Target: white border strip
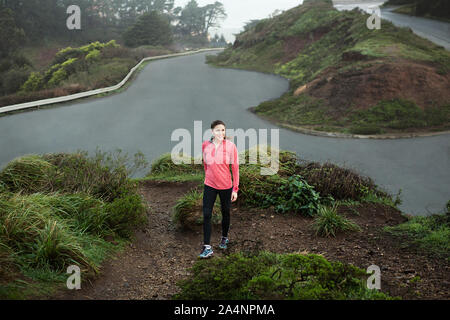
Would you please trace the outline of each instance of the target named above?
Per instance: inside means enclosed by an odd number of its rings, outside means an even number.
[[[172,54],[157,56],[155,56],[144,58],[135,66],[131,70],[121,82],[115,85],[109,87],[97,89],[65,96],[45,99],[34,101],[18,104],[0,107],[0,114],[3,113],[34,107],[74,100],[103,93],[114,91],[122,87],[128,80],[133,73],[144,61],[160,59],[164,58],[180,56],[189,55],[205,51],[212,51],[221,50],[225,48],[212,48],[210,49],[201,49],[194,51]]]

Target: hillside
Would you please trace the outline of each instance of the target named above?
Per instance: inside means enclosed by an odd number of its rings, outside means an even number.
[[[221,252],[216,245],[220,235],[220,202],[216,201],[213,216],[212,244],[215,249],[214,258],[196,261],[202,244],[202,191],[204,176],[202,164],[174,165],[169,154],[164,154],[152,162],[151,170],[144,178],[130,179],[130,173],[147,164],[141,153],[135,154],[134,165],[130,167],[128,155],[98,152],[89,158],[87,152],[29,155],[13,159],[0,173],[0,299],[209,299],[356,299],[448,299],[450,201],[446,213],[422,217],[412,217],[401,212],[397,207],[401,200],[386,193],[371,180],[350,169],[327,163],[321,164],[300,159],[291,151],[279,150],[279,172],[271,176],[260,176],[261,164],[240,164],[239,199],[231,205],[230,248]],[[374,263],[382,269],[381,291],[368,289],[366,268]],[[81,273],[81,290],[68,290],[66,269],[73,264],[79,266]],[[267,272],[273,273],[273,268],[280,268],[280,277],[267,279]],[[249,150],[244,151],[245,158],[249,157]]]
[[[365,22],[370,16],[357,9],[350,11],[337,11],[330,0],[305,0],[303,4],[270,19],[264,19],[247,31],[237,35],[234,44],[216,56],[208,56],[208,62],[216,66],[245,69],[278,74],[290,80],[290,90],[278,99],[262,103],[253,110],[257,114],[280,124],[326,131],[366,134],[425,131],[440,131],[450,129],[450,53],[443,48],[415,35],[409,28],[399,28],[382,19],[381,29],[368,29]]]
[[[426,0],[387,0],[382,6],[396,6],[400,5],[402,6],[393,12],[407,14],[429,18],[442,20],[450,22],[450,2],[446,0],[436,0],[432,1]]]

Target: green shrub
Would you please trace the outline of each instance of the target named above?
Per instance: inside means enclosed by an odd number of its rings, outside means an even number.
[[[9,70],[1,75],[0,84],[1,84],[0,89],[3,95],[11,94],[19,91],[22,86],[27,80],[29,78],[30,72],[29,68],[24,67],[18,68],[16,67]]]
[[[268,202],[275,206],[275,210],[282,213],[289,212],[300,213],[308,216],[312,216],[317,212],[320,201],[320,195],[313,189],[315,188],[311,186],[299,175],[295,175],[288,178],[286,182],[282,184],[278,190],[272,194],[266,195]]]
[[[191,277],[177,284],[182,289],[181,293],[174,295],[174,299],[198,300],[203,299],[224,299],[228,300],[241,299],[247,299],[251,298],[249,294],[243,287],[248,281],[271,265],[275,263],[276,259],[273,254],[262,254],[252,257],[247,257],[240,253],[236,253],[223,258],[213,259],[208,261],[198,260],[191,269]]]
[[[94,49],[88,53],[85,57],[85,60],[89,62],[91,62],[100,60],[100,54],[101,54],[99,50],[95,49]]]
[[[80,48],[74,48],[68,47],[66,48],[61,50],[56,54],[54,59],[52,63],[52,65],[59,64],[63,63],[63,62],[73,58],[79,58],[83,57],[84,53]]]
[[[71,58],[61,64],[61,65],[67,73],[69,75],[75,72],[77,67],[76,68],[77,64],[78,63],[74,63],[79,59],[77,58]]]
[[[83,46],[79,48],[82,52],[86,54],[95,50],[99,51],[100,50],[106,45],[97,41],[95,42],[93,42],[87,45]]]
[[[314,219],[313,227],[315,231],[316,235],[327,237],[331,236],[335,237],[338,232],[353,231],[361,231],[360,227],[354,223],[342,216],[337,213],[337,209],[335,205],[331,207],[320,206],[317,214]]]
[[[267,208],[273,205],[272,197],[271,193],[276,192],[286,179],[281,177],[278,175],[261,175],[260,170],[260,166],[253,164],[248,164],[240,167],[239,195],[238,200],[239,204],[244,206],[251,207]]]
[[[117,40],[112,39],[114,40],[111,40],[104,45],[104,48],[117,48],[121,46],[117,44],[116,41]]]
[[[134,228],[148,222],[145,213],[145,208],[141,196],[135,193],[130,193],[115,199],[112,203],[108,203],[106,208],[107,214],[105,221],[108,226],[118,234],[123,237],[130,238]]]
[[[350,169],[340,167],[331,163],[326,163],[322,164],[315,162],[308,162],[302,164],[297,167],[297,173],[301,175],[323,196],[330,196],[337,200],[360,200],[371,191],[382,196],[387,196],[387,193],[377,190],[377,187],[371,178],[362,176]]]
[[[51,178],[52,172],[56,169],[55,166],[44,160],[38,155],[27,155],[15,159],[9,162],[6,166],[0,173],[0,180],[7,189],[12,192],[18,192],[31,193],[44,191],[50,188]]]
[[[45,73],[43,77],[43,82],[46,84],[52,77],[54,72],[60,69],[61,65],[61,64],[58,63],[51,66]]]
[[[67,78],[68,74],[66,70],[62,67],[57,70],[58,71],[53,72],[51,79],[47,82],[48,87],[56,86],[62,81]]]
[[[27,81],[22,85],[21,90],[24,91],[28,92],[32,91],[36,91],[41,89],[43,85],[43,78],[40,74],[39,72],[32,72]]]
[[[191,276],[179,282],[181,292],[175,295],[173,299],[200,300],[206,299],[210,300],[223,299],[229,300],[240,299],[340,299],[392,299],[387,295],[381,292],[369,292],[365,282],[367,275],[365,271],[354,266],[337,262],[330,262],[321,256],[313,254],[304,255],[295,253],[291,254],[277,254],[266,252],[260,252],[256,255],[248,256],[241,253],[235,253],[228,256],[206,261],[201,260],[195,263],[191,270]]]

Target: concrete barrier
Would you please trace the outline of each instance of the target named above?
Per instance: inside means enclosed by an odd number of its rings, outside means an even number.
[[[136,69],[138,69],[141,64],[146,61],[181,56],[194,54],[206,51],[212,51],[221,50],[225,48],[212,48],[210,49],[199,49],[199,50],[166,55],[156,56],[144,58],[136,65],[129,72],[122,81],[115,85],[109,87],[91,90],[70,95],[40,100],[34,101],[18,104],[0,107],[0,114],[3,113],[35,107],[69,101],[87,97],[92,96],[103,93],[114,91],[122,87],[129,79]]]

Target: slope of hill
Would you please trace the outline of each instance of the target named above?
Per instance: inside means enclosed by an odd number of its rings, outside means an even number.
[[[382,20],[380,29],[369,29],[366,24],[370,16],[357,9],[350,11],[337,11],[330,0],[305,0],[303,4],[270,19],[264,19],[252,28],[237,35],[234,44],[218,55],[208,57],[208,62],[216,66],[247,69],[278,74],[290,80],[290,90],[279,99],[262,103],[253,110],[259,115],[282,124],[312,128],[318,130],[366,134],[424,131],[440,131],[450,128],[450,53],[443,48],[413,34],[409,28],[398,28],[388,21]]]

